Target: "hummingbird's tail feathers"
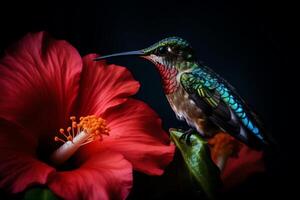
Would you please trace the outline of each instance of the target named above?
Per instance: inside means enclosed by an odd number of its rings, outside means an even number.
[[[220,127],[223,131],[228,133],[238,140],[245,144],[251,148],[259,150],[266,148],[271,144],[268,140],[263,140],[258,138],[246,127],[236,119],[234,118],[228,121],[225,121],[215,115],[211,115],[209,118],[212,122]]]
[[[252,107],[251,106],[251,109],[249,105],[247,105],[249,112],[250,112],[252,117],[256,124],[259,128],[260,132],[260,135],[264,138],[260,141],[261,143],[260,147],[261,146],[264,149],[276,149],[278,148],[278,144],[276,140],[273,138],[272,134],[268,131],[267,130],[263,124],[264,124],[260,118],[258,116]]]
[[[240,137],[239,137],[241,141],[248,145],[251,149],[252,148],[259,150],[263,149],[270,144],[269,143],[269,142],[264,139],[259,139],[255,136],[253,134],[247,127],[244,127],[243,124],[240,128],[240,132],[239,133]]]
[[[268,151],[266,150],[274,151],[279,150],[279,146],[275,139],[272,137],[271,133],[267,131],[262,127],[260,127],[260,134],[263,135],[263,139],[259,138],[256,137],[251,130],[250,130],[246,127],[242,125],[241,125],[239,134],[234,136],[242,142],[244,143],[251,148],[258,150]]]
[[[263,130],[264,140],[264,145],[261,147],[265,150],[270,150],[275,151],[277,150],[278,152],[279,148],[279,144],[278,143],[274,138],[271,133],[265,130]]]

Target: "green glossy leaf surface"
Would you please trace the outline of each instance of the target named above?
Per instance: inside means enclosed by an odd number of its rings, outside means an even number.
[[[180,151],[187,167],[191,174],[200,186],[205,193],[206,193],[207,197],[212,199],[215,197],[215,193],[220,183],[220,179],[219,177],[220,171],[211,159],[210,152],[206,141],[196,132],[191,135],[189,144],[186,139],[180,138],[184,133],[184,131],[177,129],[170,129],[171,138],[177,147]]]
[[[52,191],[46,188],[33,188],[26,191],[24,198],[24,200],[58,200],[58,198],[56,197]]]

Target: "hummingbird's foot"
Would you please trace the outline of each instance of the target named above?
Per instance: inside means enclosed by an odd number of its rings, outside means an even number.
[[[181,135],[183,136],[180,136],[179,140],[185,140],[185,141],[187,144],[188,145],[192,144],[191,143],[191,139],[190,139],[192,134],[193,134],[194,129],[190,128],[189,130],[183,132],[185,133]]]

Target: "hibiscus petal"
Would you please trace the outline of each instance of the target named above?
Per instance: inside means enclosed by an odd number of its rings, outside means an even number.
[[[151,175],[160,175],[163,173],[163,169],[172,161],[174,155],[175,147],[173,143],[170,144],[170,140],[167,134],[163,130],[161,126],[161,121],[157,114],[149,107],[144,103],[138,100],[128,99],[125,103],[110,110],[103,115],[103,118],[107,120],[108,126],[111,130],[109,136],[105,137],[103,141],[92,144],[87,147],[86,151],[92,151],[97,148],[107,149],[121,153],[128,160],[132,163],[134,169]]]
[[[222,171],[221,177],[224,183],[224,190],[234,187],[242,183],[243,182],[252,175],[265,171],[265,167],[263,157],[263,152],[254,150],[249,148],[245,145],[244,144],[240,151],[238,157],[233,157],[229,158],[227,162],[223,172]]]
[[[41,162],[36,159],[34,149],[37,143],[33,138],[29,138],[27,134],[23,133],[16,125],[0,120],[0,161],[1,159],[0,168],[0,187],[5,189],[12,193],[17,193],[22,191],[28,187],[35,184],[46,184],[48,175],[55,170],[47,165]]]
[[[59,196],[66,200],[70,199],[71,200],[82,199],[93,200],[124,199],[127,197],[132,186],[132,165],[120,154],[106,151],[102,151],[89,157],[78,169],[72,171],[55,173],[50,176],[48,185],[51,190]]]
[[[117,105],[124,102],[128,96],[135,94],[138,90],[140,85],[137,81],[134,80],[130,72],[125,68],[120,66],[114,65],[107,65],[104,61],[98,62],[93,61],[97,54],[91,54],[83,57],[83,66],[82,77],[80,85],[80,100],[79,115],[84,116],[92,113],[93,114],[100,115],[109,108]]]
[[[28,34],[22,39],[8,50],[5,55],[0,61],[0,85],[1,89],[0,110],[0,117],[16,122],[27,128],[31,128],[32,131],[44,131],[45,127],[56,129],[60,127],[66,120],[69,116],[78,92],[81,69],[82,69],[82,60],[76,49],[66,42],[51,39],[47,34],[43,32],[32,34]]]

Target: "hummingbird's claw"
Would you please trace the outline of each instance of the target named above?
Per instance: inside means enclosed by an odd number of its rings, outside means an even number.
[[[191,145],[191,137],[193,133],[194,130],[192,128],[184,132],[184,134],[178,139],[181,140],[185,140],[185,143],[186,141],[187,145]]]

